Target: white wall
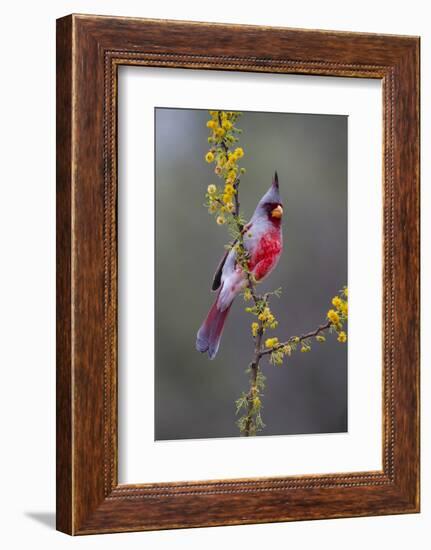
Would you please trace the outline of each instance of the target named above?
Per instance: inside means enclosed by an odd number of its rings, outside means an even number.
[[[159,0],[150,4],[135,0],[129,0],[26,2],[16,0],[3,4],[0,38],[2,42],[2,65],[0,114],[1,142],[1,184],[0,217],[1,231],[0,340],[2,380],[0,385],[1,453],[1,479],[0,510],[2,547],[9,548],[30,546],[56,550],[74,545],[81,548],[147,547],[152,549],[172,547],[199,548],[284,546],[307,548],[359,548],[383,545],[395,550],[409,546],[419,550],[428,547],[425,542],[426,524],[431,522],[430,439],[431,396],[430,389],[430,349],[423,346],[422,373],[423,400],[422,415],[423,437],[422,514],[418,515],[175,531],[138,534],[108,535],[73,539],[54,531],[54,476],[55,346],[54,333],[55,311],[54,297],[55,237],[55,19],[71,12],[214,21],[343,30],[422,35],[422,151],[431,151],[430,97],[431,35],[426,2],[411,0],[407,3],[396,0],[350,2],[334,0],[304,0],[300,2],[250,1],[215,2]],[[423,245],[422,276],[422,324],[425,335],[431,330],[431,299],[429,282],[431,278],[431,211],[430,166],[425,153],[422,160],[422,241]]]

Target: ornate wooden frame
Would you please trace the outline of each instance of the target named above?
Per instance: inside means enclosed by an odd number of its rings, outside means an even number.
[[[419,512],[419,38],[413,37],[122,18],[73,15],[57,20],[57,529],[70,534],[78,534],[251,523]],[[339,76],[382,79],[383,87],[384,166],[383,365],[383,470],[337,474],[198,482],[119,485],[117,478],[117,340],[116,165],[117,67],[124,64],[202,69]]]

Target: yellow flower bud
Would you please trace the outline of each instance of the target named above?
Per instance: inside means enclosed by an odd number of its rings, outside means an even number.
[[[339,321],[339,316],[337,312],[335,310],[331,309],[332,310],[329,310],[327,314],[327,318],[330,320],[332,324],[337,324]]]
[[[268,338],[265,342],[265,345],[267,348],[271,348],[275,347],[278,343],[278,338],[276,337],[272,338]]]
[[[206,162],[210,163],[214,161],[214,155],[212,151],[209,151],[205,156],[205,158]]]
[[[232,184],[226,184],[224,190],[225,193],[228,194],[233,195],[235,192],[234,188]]]
[[[245,288],[243,296],[244,296],[244,300],[247,301],[251,300],[252,296],[251,292],[249,288]]]
[[[332,304],[338,309],[342,308],[341,307],[342,301],[338,296],[335,296],[332,300]]]
[[[338,342],[345,343],[347,340],[347,336],[345,332],[343,331],[341,331],[338,335]]]

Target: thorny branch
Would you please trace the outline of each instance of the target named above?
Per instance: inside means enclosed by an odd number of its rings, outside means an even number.
[[[315,330],[305,334],[301,335],[298,337],[291,337],[286,341],[275,346],[273,348],[264,350],[260,352],[260,357],[270,354],[274,351],[276,351],[282,348],[291,343],[296,342],[298,343],[318,335],[331,327],[331,322],[329,321],[326,323],[321,325]]]

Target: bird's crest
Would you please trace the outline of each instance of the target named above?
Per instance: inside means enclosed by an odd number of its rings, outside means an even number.
[[[281,204],[281,199],[279,189],[279,184],[278,175],[277,171],[275,171],[271,186],[258,203],[258,207],[263,205],[267,203]]]

